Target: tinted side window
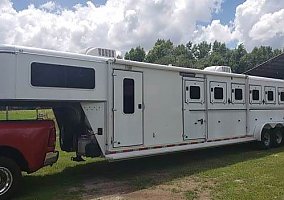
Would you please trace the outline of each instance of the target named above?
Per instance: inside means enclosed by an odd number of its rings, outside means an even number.
[[[281,92],[280,95],[280,100],[283,101],[284,101],[284,92]]]
[[[268,91],[267,96],[268,94],[267,99],[269,101],[274,101],[274,96],[273,91]]]
[[[59,65],[40,63],[31,63],[31,85],[39,87],[53,87],[68,88],[91,89],[95,89],[95,70],[91,68],[87,68],[70,66]]]
[[[215,87],[214,90],[214,99],[222,100],[223,98],[223,88],[221,87]]]
[[[200,99],[200,87],[198,86],[190,86],[190,99]]]
[[[123,81],[123,112],[126,114],[133,114],[135,109],[134,107],[135,103],[135,91],[134,79],[125,78]]]
[[[259,90],[253,90],[252,93],[252,98],[254,101],[258,101],[260,97],[259,96]]]
[[[243,100],[243,96],[242,89],[240,89],[236,88],[235,91],[235,100]]]

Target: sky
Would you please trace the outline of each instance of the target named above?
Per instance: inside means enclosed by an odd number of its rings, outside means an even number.
[[[115,49],[122,52],[128,51],[131,47],[141,46],[148,50],[152,47],[157,39],[170,39],[176,44],[191,42],[196,43],[203,41],[212,42],[216,40],[226,43],[231,49],[242,43],[250,51],[256,46],[269,45],[275,48],[284,48],[284,0],[177,0],[173,1],[167,0],[94,0],[90,1],[62,0],[0,0],[0,44],[6,44],[19,45],[73,52],[79,52],[89,47],[99,47]]]

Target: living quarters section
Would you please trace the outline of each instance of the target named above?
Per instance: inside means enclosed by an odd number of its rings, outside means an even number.
[[[17,100],[43,100],[68,101],[106,101],[106,93],[107,65],[105,60],[100,60],[90,56],[76,54],[56,52],[45,50],[38,50],[22,49],[22,51],[16,55],[17,64],[15,74],[15,92]]]
[[[16,55],[12,53],[2,50],[3,52],[0,51],[0,62],[1,60],[0,67],[0,72],[1,70],[0,77],[0,98],[1,100],[14,99],[16,95],[16,89],[15,91],[16,85]]]
[[[182,82],[179,73],[166,70],[159,70],[144,68],[140,68],[132,66],[130,71],[126,66],[115,65],[113,72],[113,109],[112,107],[113,114],[112,133],[110,136],[111,146],[110,150],[116,151],[120,149],[135,149],[152,147],[157,146],[173,144],[182,142],[182,104],[181,106],[182,98]]]

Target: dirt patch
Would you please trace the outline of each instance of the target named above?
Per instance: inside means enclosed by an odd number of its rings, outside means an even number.
[[[215,184],[214,180],[209,180],[202,178],[190,176],[178,179],[164,183],[154,184],[144,189],[139,189],[132,184],[131,185],[131,181],[118,181],[103,179],[105,180],[89,181],[84,183],[82,187],[78,188],[71,188],[70,191],[73,192],[79,191],[82,195],[82,199],[91,200],[129,200],[133,199],[138,200],[174,200],[185,199],[192,200],[190,199],[211,200],[211,189]]]

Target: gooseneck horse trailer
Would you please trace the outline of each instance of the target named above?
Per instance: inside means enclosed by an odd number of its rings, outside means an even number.
[[[15,46],[0,46],[0,106],[37,106],[49,107],[53,109],[60,131],[60,143],[62,150],[70,152],[74,151],[79,156],[95,157],[102,156],[110,160],[125,159],[225,145],[254,141],[259,141],[265,148],[280,146],[283,140],[284,112],[284,81],[280,80],[232,73],[224,67],[211,67],[206,70],[201,70],[137,62],[112,58],[62,52]]]

